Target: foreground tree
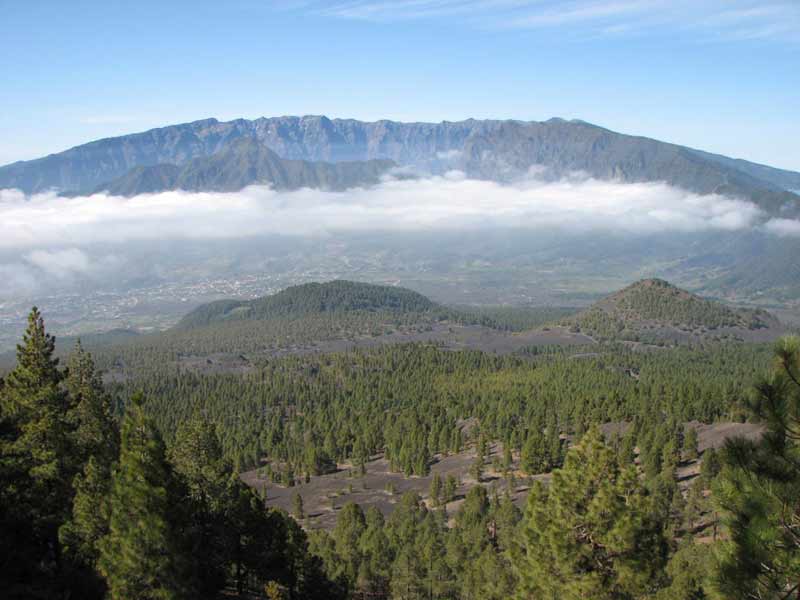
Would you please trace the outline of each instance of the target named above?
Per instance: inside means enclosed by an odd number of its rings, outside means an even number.
[[[74,428],[75,444],[75,453],[84,465],[91,456],[104,465],[110,465],[117,458],[119,451],[119,436],[113,414],[111,398],[105,389],[91,354],[84,350],[79,340],[69,357],[67,375],[65,379],[65,386],[74,409],[70,412],[70,420]]]
[[[713,597],[712,593],[711,577],[713,561],[713,545],[697,543],[689,537],[680,548],[673,555],[666,567],[666,572],[670,583],[655,596],[656,600],[707,600]]]
[[[163,600],[180,597],[180,578],[174,561],[178,554],[175,534],[169,515],[170,470],[166,461],[164,444],[152,421],[145,413],[142,396],[136,396],[129,405],[121,429],[121,445],[119,466],[114,474],[111,501],[110,533],[102,540],[99,567],[107,582],[111,598],[115,600],[144,599]]]
[[[46,333],[41,315],[34,309],[22,344],[18,347],[16,368],[0,383],[0,598],[12,600],[36,598],[131,599],[216,598],[225,586],[236,586],[240,592],[262,592],[266,584],[290,598],[337,599],[343,591],[325,578],[320,560],[309,553],[305,532],[281,510],[264,510],[263,502],[232,472],[212,423],[196,417],[178,429],[167,459],[160,433],[138,394],[128,404],[120,437],[112,406],[90,355],[78,344],[69,361],[68,373],[59,368],[53,337]]]
[[[60,589],[64,587],[62,551],[57,531],[68,514],[72,496],[72,479],[77,467],[73,449],[72,429],[68,416],[71,408],[70,399],[61,385],[64,375],[54,355],[56,338],[46,333],[43,318],[35,307],[28,318],[28,325],[21,344],[17,346],[17,365],[6,378],[0,392],[0,473],[3,479],[0,514],[2,529],[0,547],[4,558],[0,562],[1,588],[6,597],[13,595],[12,589]]]
[[[554,472],[551,484],[547,487],[538,482],[530,493],[523,525],[521,546],[514,554],[514,563],[520,582],[517,593],[518,598],[554,599],[591,598],[598,600],[639,598],[654,590],[666,555],[666,543],[661,534],[661,525],[653,519],[649,499],[633,467],[621,469],[613,452],[604,442],[599,430],[591,429],[568,455],[563,469]]]
[[[191,557],[187,574],[191,581],[193,595],[200,597],[213,597],[226,583],[229,550],[233,545],[232,535],[234,531],[229,515],[238,507],[236,486],[240,482],[235,478],[231,478],[231,466],[224,460],[221,447],[213,424],[198,415],[179,426],[174,442],[167,453],[179,484],[176,488],[179,503],[173,510],[181,528],[182,552]]]
[[[83,466],[73,480],[74,497],[70,516],[59,532],[59,536],[74,569],[83,573],[79,575],[87,583],[94,579],[94,593],[101,596],[105,588],[97,577],[96,568],[100,552],[100,540],[108,534],[111,509],[110,501],[112,468],[118,457],[119,449],[119,435],[117,424],[112,415],[111,400],[104,388],[91,356],[78,342],[68,362],[68,374],[65,383],[74,407],[69,415],[74,431],[74,450],[76,458]],[[84,586],[83,596],[92,591]]]
[[[731,540],[725,544],[718,575],[718,586],[726,598],[740,599],[769,599],[800,598],[800,338],[791,337],[780,340],[775,349],[775,369],[766,379],[757,384],[751,408],[766,424],[766,432],[759,442],[742,439],[730,440],[722,455],[724,466],[716,488]]]

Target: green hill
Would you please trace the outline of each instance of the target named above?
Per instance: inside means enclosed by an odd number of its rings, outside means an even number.
[[[575,330],[603,339],[636,340],[650,338],[670,338],[677,341],[681,338],[701,337],[718,334],[730,334],[736,336],[744,333],[779,328],[779,324],[776,318],[765,311],[735,308],[727,306],[722,303],[700,297],[660,279],[646,279],[635,283],[603,299],[565,322]]]
[[[191,191],[236,191],[253,184],[268,184],[277,190],[292,190],[306,187],[333,190],[343,190],[359,186],[367,186],[377,184],[382,176],[396,165],[392,160],[343,161],[335,163],[284,159],[254,138],[246,137],[231,143],[222,150],[212,155],[195,158],[183,166],[171,164],[159,164],[151,166],[138,166],[120,177],[96,187],[95,192],[105,191],[114,195],[130,196],[176,189]]]
[[[248,301],[222,300],[200,306],[185,316],[176,326],[179,330],[205,326],[224,321],[243,320],[265,320],[295,318],[328,313],[340,314],[361,311],[399,313],[429,312],[441,307],[422,295],[404,288],[347,281],[338,280],[324,283],[311,283],[290,287],[273,295]]]

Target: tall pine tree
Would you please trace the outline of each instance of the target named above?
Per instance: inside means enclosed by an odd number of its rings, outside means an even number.
[[[119,453],[119,433],[117,424],[112,415],[111,399],[105,390],[92,358],[78,342],[69,360],[66,386],[74,406],[70,414],[70,419],[74,428],[74,450],[83,467],[75,477],[73,484],[75,495],[70,519],[61,527],[60,536],[67,552],[73,560],[94,569],[100,554],[99,542],[108,532],[110,516],[111,474]]]
[[[111,499],[110,533],[102,540],[99,567],[107,582],[111,598],[115,600],[145,599],[164,600],[180,597],[181,579],[176,563],[178,552],[175,532],[170,517],[169,490],[171,486],[169,466],[166,461],[164,445],[157,429],[145,412],[142,397],[138,395],[130,402],[122,423],[120,461],[114,474]]]
[[[521,547],[514,553],[514,561],[520,582],[517,593],[519,598],[564,599],[592,598],[597,600],[641,598],[653,589],[666,552],[666,544],[660,533],[660,525],[651,518],[648,498],[634,468],[621,469],[613,452],[604,442],[598,429],[590,430],[576,447],[569,452],[563,469],[554,472],[551,484],[547,487],[537,482],[529,495],[523,526]]]
[[[235,478],[231,478],[231,466],[223,459],[221,446],[213,424],[197,415],[179,427],[175,440],[169,451],[169,457],[181,484],[179,490],[180,495],[179,510],[182,522],[184,551],[190,555],[190,577],[195,595],[199,597],[213,597],[225,586],[228,566],[232,561],[231,550],[235,545],[235,529],[231,515],[237,508],[240,482]]]
[[[757,384],[751,408],[766,424],[766,432],[758,442],[740,438],[728,441],[723,453],[724,466],[715,490],[722,506],[730,539],[725,545],[718,575],[718,585],[726,598],[800,598],[800,337],[782,339],[776,346],[774,372]]]
[[[55,338],[46,332],[42,316],[34,306],[28,318],[28,325],[21,344],[17,346],[17,365],[5,379],[0,396],[0,468],[3,472],[2,513],[4,537],[10,545],[4,550],[5,558],[0,564],[4,582],[11,585],[61,588],[63,560],[57,530],[68,515],[72,494],[72,480],[76,467],[69,417],[70,407],[69,397],[61,385],[64,376],[54,355]]]

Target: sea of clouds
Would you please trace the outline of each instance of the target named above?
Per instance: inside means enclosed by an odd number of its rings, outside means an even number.
[[[758,231],[777,236],[800,236],[800,220],[769,218],[752,202],[713,194],[698,195],[660,183],[625,184],[577,176],[550,183],[533,178],[509,185],[467,178],[455,170],[443,176],[412,179],[387,179],[376,187],[339,192],[305,189],[283,193],[260,185],[229,193],[172,191],[125,198],[103,194],[63,198],[54,193],[26,195],[17,190],[0,190],[0,271],[8,290],[35,290],[43,278],[65,281],[87,272],[99,276],[118,267],[121,260],[113,254],[90,258],[93,244],[116,245],[122,254],[126,243],[171,240],[236,239],[274,234],[300,236],[379,231],[404,232],[473,231],[488,227],[544,229],[574,234],[598,231],[640,235],[668,233]]]
[[[390,179],[375,187],[337,192],[306,189],[281,193],[260,185],[229,193],[171,191],[125,198],[100,194],[69,198],[50,193],[27,196],[17,190],[0,190],[0,249],[83,246],[98,242],[123,243],[136,240],[226,238],[270,234],[304,235],[367,230],[428,231],[497,226],[561,229],[572,231],[610,230],[625,233],[732,231],[756,228],[785,236],[799,233],[800,221],[785,219],[766,220],[761,210],[750,202],[717,195],[698,195],[659,183],[624,184],[581,177],[548,183],[533,179],[509,185],[465,178],[460,172],[451,172],[444,176],[415,179]]]

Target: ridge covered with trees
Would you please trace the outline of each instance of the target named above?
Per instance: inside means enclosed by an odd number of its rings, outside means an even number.
[[[266,320],[288,318],[300,318],[311,315],[354,312],[421,313],[430,312],[441,307],[419,293],[404,288],[338,280],[324,283],[310,283],[290,287],[272,295],[248,301],[223,300],[203,305],[192,311],[178,323],[177,328],[189,328],[207,325],[224,320]]]
[[[777,319],[764,310],[741,309],[729,307],[719,302],[699,297],[660,279],[644,279],[597,302],[587,309],[564,321],[574,330],[583,332],[600,339],[616,339],[642,341],[671,336],[669,330],[698,335],[708,335],[718,330],[733,329],[748,331],[778,327]]]

